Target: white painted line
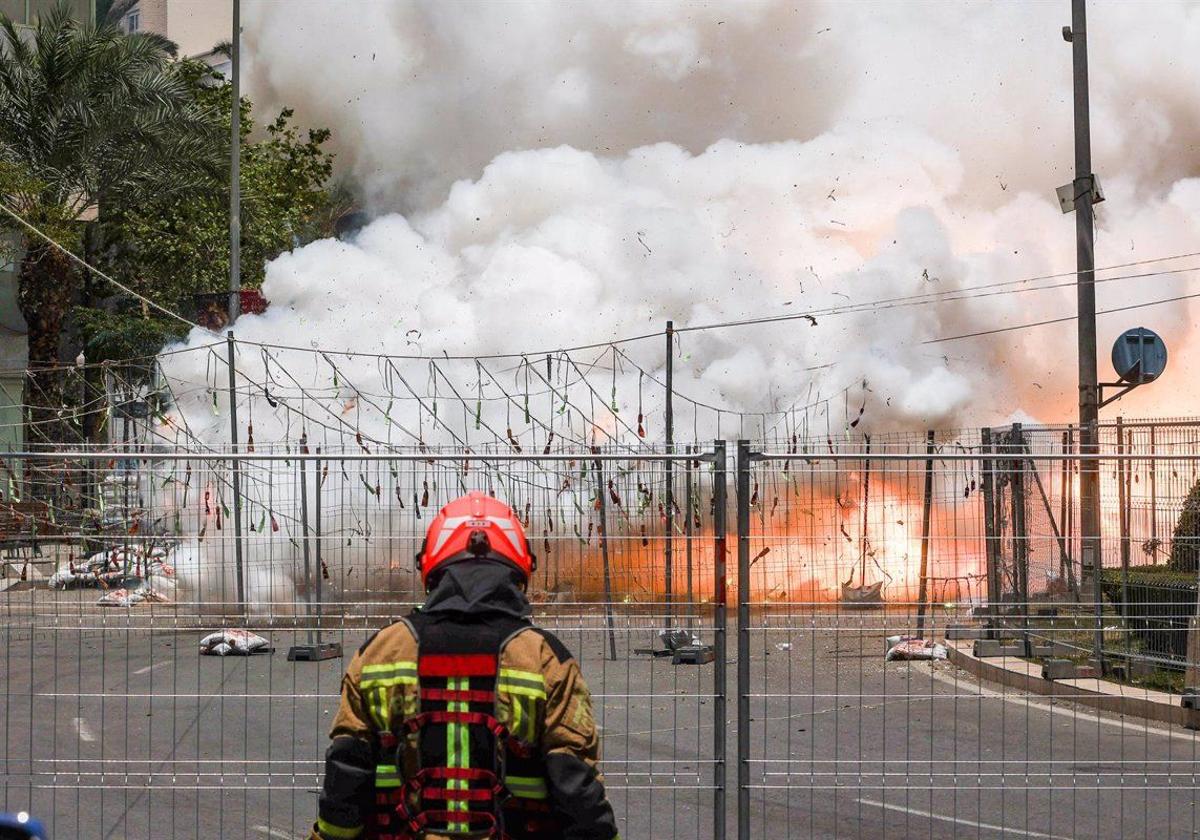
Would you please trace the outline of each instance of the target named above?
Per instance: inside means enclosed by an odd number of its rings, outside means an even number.
[[[96,738],[83,718],[79,717],[74,717],[73,723],[78,735],[79,739],[85,742],[94,742]]]
[[[132,672],[135,675],[141,675],[160,668],[170,665],[172,661],[165,661],[152,665],[143,667]]]
[[[969,827],[976,829],[998,832],[1004,835],[1034,838],[1042,840],[1073,840],[1068,837],[1018,829],[995,824],[981,822],[946,816],[918,809],[889,804],[862,798],[857,798],[858,803],[883,809],[905,813],[924,818],[946,822]]]
[[[251,828],[257,832],[266,836],[274,838],[281,838],[281,840],[290,840],[292,835],[280,830],[274,829],[264,825],[256,825]]]
[[[998,691],[984,685],[964,671],[955,670],[955,674],[962,673],[962,677],[952,677],[931,667],[929,662],[911,662],[912,667],[923,671],[933,679],[956,689],[965,689],[983,697],[996,699],[1028,708],[1032,707],[1056,716],[1064,717],[1076,724],[1082,722],[1107,725],[1127,733],[1142,735],[1155,735],[1184,742],[1194,743],[1200,740],[1200,733],[1180,728],[1170,728],[1158,722],[1140,718],[1110,717],[1102,716],[1070,703],[1070,697],[1056,698],[1057,703],[1051,703],[1049,697],[1029,693],[1013,688]]]

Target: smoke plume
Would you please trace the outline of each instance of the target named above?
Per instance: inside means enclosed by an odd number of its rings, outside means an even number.
[[[1077,393],[1073,322],[936,341],[1074,315],[1074,218],[1061,214],[1053,190],[1073,178],[1071,50],[1061,36],[1069,3],[675,2],[341,3],[297,0],[245,4],[248,87],[258,107],[293,106],[304,122],[333,129],[341,169],[374,219],[349,241],[319,240],[267,265],[268,312],[238,321],[239,340],[368,353],[440,356],[539,353],[490,363],[500,383],[488,381],[471,362],[396,361],[338,357],[338,372],[313,352],[238,350],[243,381],[303,390],[306,413],[378,441],[437,443],[545,434],[555,421],[563,438],[628,433],[641,406],[649,440],[662,436],[663,340],[650,339],[573,355],[577,367],[545,351],[682,327],[785,314],[813,317],[682,333],[676,348],[676,391],[726,412],[677,407],[682,438],[762,434],[788,406],[822,404],[810,432],[841,431],[861,413],[859,430],[918,429],[1025,419],[1072,421]],[[1182,2],[1130,3],[1089,3],[1093,164],[1108,199],[1097,207],[1097,266],[1120,266],[1200,251],[1199,102],[1190,92],[1200,66],[1200,9]],[[1145,325],[1165,335],[1173,358],[1163,379],[1125,399],[1124,414],[1194,412],[1194,302],[1186,299],[1099,318],[1102,380],[1109,343],[1124,328]],[[1104,310],[1193,294],[1198,256],[1102,271],[1097,306]],[[224,397],[212,395],[212,359],[185,353],[163,361],[179,393],[177,416],[205,441],[228,441]],[[261,440],[296,439],[301,421],[262,389],[248,388],[246,400]],[[915,296],[941,296],[918,305],[882,304],[834,314],[832,308]],[[399,376],[420,397],[391,404]],[[520,405],[534,392],[531,422]],[[732,421],[730,411],[767,414]],[[197,331],[191,345],[213,341]]]

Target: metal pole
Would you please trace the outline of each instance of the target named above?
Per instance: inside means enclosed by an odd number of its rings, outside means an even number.
[[[693,462],[689,459],[685,465],[685,514],[684,523],[685,545],[686,581],[686,594],[688,605],[688,618],[689,628],[693,625],[696,612],[693,573],[694,560],[693,556],[694,502],[693,498],[694,486]],[[687,453],[691,454],[699,448],[689,445],[686,449]]]
[[[1079,546],[1076,537],[1077,509],[1075,495],[1075,478],[1078,468],[1078,462],[1073,463],[1068,459],[1067,464],[1067,488],[1065,492],[1067,496],[1067,523],[1065,531],[1067,538],[1069,554],[1072,560],[1072,568],[1079,564],[1080,572],[1073,584],[1074,599],[1078,604],[1083,598],[1082,588],[1084,573],[1081,566]],[[1065,453],[1069,456],[1075,453],[1075,442],[1074,425],[1068,424],[1067,428]]]
[[[871,471],[871,463],[870,458],[871,444],[870,435],[864,435],[865,443],[865,456],[863,462],[863,500],[862,519],[860,539],[860,563],[861,565],[859,586],[866,587],[866,561],[869,548],[868,539],[870,479]]]
[[[925,478],[924,485],[921,550],[917,624],[917,637],[923,639],[924,635],[927,601],[928,560],[931,534],[931,520],[933,485],[933,455],[935,447],[935,432],[930,429],[927,433],[927,453],[930,457],[925,462]]]
[[[325,572],[325,566],[322,556],[322,489],[320,471],[322,462],[314,459],[312,463],[315,491],[315,567],[314,571],[316,582],[316,616],[315,627],[316,643],[319,648],[322,644],[321,622],[323,613],[323,580]]]
[[[749,604],[750,600],[750,445],[748,440],[742,439],[737,442],[737,511],[738,597],[737,694],[738,698],[737,729],[738,786],[737,805],[738,840],[750,840],[750,798],[749,794],[750,772],[749,764],[750,746],[750,704],[749,700],[750,668]]]
[[[1021,423],[1013,423],[1008,445],[1012,459],[1010,469],[1011,484],[1014,572],[1015,572],[1023,629],[1028,630],[1029,604],[1029,549],[1025,492],[1025,476],[1026,460],[1024,456],[1024,440]]]
[[[597,497],[599,501],[599,512],[600,516],[599,535],[602,558],[603,580],[605,600],[605,613],[609,639],[610,659],[615,662],[617,658],[616,650],[609,553],[607,535],[607,508],[603,467],[603,461],[596,460],[594,464],[597,480]]]
[[[310,622],[307,634],[309,645],[315,644],[313,621],[313,581],[311,571],[310,539],[308,511],[307,476],[307,465],[301,460],[299,465],[301,495],[300,506],[300,512],[303,540],[302,545],[304,569],[306,616]],[[302,437],[302,448],[305,441]]]
[[[241,503],[240,460],[234,459],[231,465],[234,521],[236,576],[236,586],[239,610],[244,610],[246,606],[244,575],[244,564],[242,538],[242,508]],[[230,330],[227,334],[227,351],[228,383],[230,410],[230,434],[232,453],[237,454],[239,450],[236,381],[234,333]]]
[[[1119,459],[1117,464],[1118,501],[1119,509],[1118,515],[1120,535],[1121,584],[1122,592],[1121,612],[1125,619],[1125,626],[1124,630],[1126,653],[1128,653],[1131,639],[1129,629],[1132,618],[1129,587],[1130,541],[1130,489],[1128,482],[1132,467],[1123,459]],[[1122,456],[1127,452],[1123,417],[1116,417],[1117,450],[1118,456]]]
[[[231,325],[240,314],[240,87],[240,0],[233,0],[233,17],[231,47],[231,83],[232,87],[231,114],[230,197],[229,235],[230,241],[230,262],[228,314]]]
[[[714,501],[714,704],[714,837],[723,840],[726,834],[726,743],[727,647],[726,635],[727,623],[727,573],[726,569],[727,489],[726,442],[718,439],[714,447],[713,497]]]
[[[994,632],[998,625],[1000,605],[1002,595],[998,564],[998,538],[996,526],[994,491],[994,480],[995,460],[992,456],[993,448],[991,428],[982,428],[981,433],[982,490],[984,509],[986,580],[988,596],[989,631]]]
[[[1150,545],[1154,547],[1154,552],[1158,552],[1157,523],[1157,464],[1151,460],[1149,467],[1150,519]],[[1152,424],[1149,428],[1149,451],[1152,456],[1156,453],[1156,427]],[[1157,557],[1152,557],[1153,562],[1157,565]]]
[[[665,563],[664,578],[666,609],[666,627],[671,628],[673,616],[673,539],[674,517],[673,478],[673,462],[668,460],[664,462],[665,476],[665,537],[664,541]],[[668,321],[666,326],[665,387],[665,445],[667,454],[674,454],[673,421],[673,350],[672,345],[674,336],[673,321]]]
[[[1097,371],[1097,346],[1095,314],[1093,196],[1093,174],[1091,170],[1090,128],[1085,0],[1072,0],[1072,22],[1069,32],[1073,55],[1075,160],[1073,189],[1077,244],[1077,319],[1080,431],[1080,450],[1083,455],[1098,453],[1098,429],[1099,393]],[[1098,462],[1085,460],[1080,465],[1081,529],[1081,567],[1085,574],[1091,569],[1095,619],[1094,650],[1098,665],[1103,669],[1103,600],[1100,576],[1102,566],[1101,521]]]
[[[1068,593],[1075,593],[1076,588],[1073,579],[1073,573],[1068,573],[1071,563],[1070,555],[1068,549],[1071,531],[1067,517],[1068,501],[1071,491],[1070,479],[1071,475],[1066,457],[1069,451],[1068,442],[1068,433],[1063,431],[1061,441],[1061,450],[1064,456],[1060,469],[1059,521],[1061,530],[1061,538],[1062,542],[1059,574],[1068,586]]]

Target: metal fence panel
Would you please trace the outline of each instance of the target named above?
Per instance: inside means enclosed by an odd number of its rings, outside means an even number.
[[[1199,448],[1182,442],[1150,462],[1127,436],[1119,449],[1115,435],[1102,452],[1105,599],[1098,617],[1105,650],[1094,676],[1087,670],[1097,618],[1090,597],[1092,579],[1079,580],[1076,476],[1079,462],[1062,430],[1010,429],[935,436],[931,458],[923,435],[867,441],[862,438],[798,442],[770,451],[739,442],[737,469],[738,537],[738,837],[1177,837],[1195,834],[1197,734],[1180,726],[1179,696],[1160,693],[1171,669],[1136,641],[1159,611],[1119,585],[1125,551],[1138,545],[1140,526],[1169,534],[1183,510]],[[920,635],[949,647],[952,661],[885,661],[894,638]],[[1174,703],[1171,723],[1118,714],[1133,701]],[[1071,701],[1066,693],[1099,690],[1101,675],[1118,696],[1104,710]],[[1082,676],[1054,683],[1042,678],[1043,663],[1064,660]],[[1149,516],[1130,516],[1155,473],[1157,497]],[[1146,669],[1141,677],[1110,662],[1123,646]],[[1192,589],[1183,624],[1197,609]],[[975,672],[954,666],[975,660]],[[1038,696],[1049,685],[1058,697]]]
[[[373,630],[407,612],[422,596],[412,560],[429,520],[443,503],[469,489],[489,490],[512,505],[524,523],[540,562],[529,590],[538,622],[555,632],[579,659],[595,699],[607,784],[625,837],[718,837],[724,829],[725,672],[724,453],[720,445],[690,455],[597,451],[538,453],[316,451],[260,448],[234,457],[222,452],[84,452],[5,458],[10,484],[0,495],[0,531],[5,547],[0,633],[5,681],[0,697],[0,810],[27,810],[48,820],[55,837],[295,837],[306,833],[314,817],[328,729],[347,658],[295,663],[286,658],[291,647],[338,642],[348,658]],[[222,627],[248,629],[269,639],[273,653],[243,657],[199,657],[199,638]],[[688,629],[716,652],[711,665],[673,665],[657,635],[669,626]],[[674,472],[674,492],[666,494],[666,470]]]

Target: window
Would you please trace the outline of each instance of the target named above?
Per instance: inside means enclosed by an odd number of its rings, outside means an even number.
[[[132,33],[138,31],[140,28],[140,10],[135,9],[128,14],[125,19],[127,33]]]

